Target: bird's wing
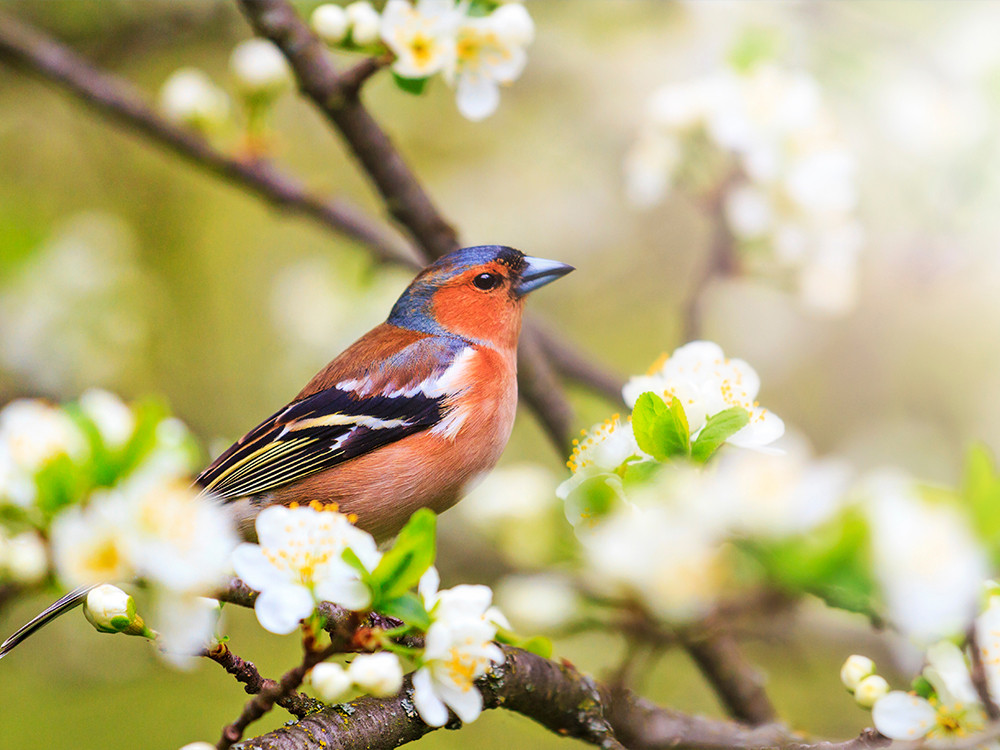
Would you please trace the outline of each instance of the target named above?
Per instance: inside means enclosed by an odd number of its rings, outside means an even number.
[[[461,388],[461,373],[472,350],[468,346],[432,337],[415,341],[374,366],[360,368],[355,377],[344,377],[333,385],[296,400],[250,431],[201,473],[196,481],[205,491],[226,500],[263,493],[327,469],[418,432],[434,428],[447,418],[451,399]]]

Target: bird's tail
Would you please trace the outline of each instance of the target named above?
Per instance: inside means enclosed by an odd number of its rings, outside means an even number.
[[[51,621],[82,604],[86,599],[88,594],[95,586],[91,585],[77,588],[63,596],[15,632],[0,645],[0,660],[19,644]]]

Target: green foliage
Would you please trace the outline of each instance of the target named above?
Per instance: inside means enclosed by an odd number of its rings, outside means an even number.
[[[371,575],[372,586],[377,587],[378,595],[382,600],[392,599],[402,595],[417,585],[420,578],[434,563],[436,548],[436,515],[430,509],[422,508],[415,512],[399,534],[393,547],[385,554]]]
[[[705,463],[726,440],[748,424],[750,415],[746,410],[740,407],[732,407],[710,417],[694,442],[691,447],[691,457],[698,462]]]
[[[666,461],[676,457],[688,457],[691,451],[689,426],[682,405],[676,397],[672,398],[669,405],[654,393],[648,392],[642,394],[637,401],[632,414],[632,427],[639,447],[658,461]]]
[[[503,628],[499,628],[496,635],[497,642],[517,647],[535,654],[544,658],[551,658],[553,651],[553,645],[550,639],[543,636],[535,636],[522,638],[513,632]]]
[[[343,559],[357,571],[361,579],[372,591],[372,609],[388,616],[402,620],[409,626],[425,631],[430,625],[430,617],[420,597],[410,591],[434,562],[436,551],[436,514],[425,508],[414,513],[399,534],[393,547],[385,553],[376,568],[369,572],[353,550],[349,548],[344,551]]]
[[[429,78],[412,79],[403,77],[393,72],[392,74],[394,82],[399,89],[407,93],[415,95],[420,95],[425,91]]]
[[[775,29],[769,28],[752,27],[747,29],[737,40],[729,51],[727,58],[731,66],[740,73],[747,73],[758,64],[775,59],[781,52],[783,45],[783,35]]]
[[[961,496],[971,516],[973,528],[985,543],[995,563],[1000,562],[1000,476],[997,472],[994,458],[987,447],[978,443],[970,449],[967,456],[961,492]]]
[[[769,578],[781,588],[793,594],[806,593],[818,596],[832,606],[870,615],[875,586],[869,559],[869,529],[866,521],[859,511],[850,511],[835,518],[806,535],[771,541],[748,541],[742,547],[760,562]]]

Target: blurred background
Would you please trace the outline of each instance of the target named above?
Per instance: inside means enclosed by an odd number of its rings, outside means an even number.
[[[846,456],[860,469],[895,463],[931,481],[956,482],[964,451],[974,439],[1000,449],[1000,217],[1000,51],[998,2],[550,2],[528,2],[538,30],[523,77],[504,90],[498,113],[481,123],[468,122],[456,111],[453,94],[438,78],[421,97],[403,94],[384,73],[367,85],[364,96],[466,244],[500,243],[573,264],[580,270],[531,299],[530,309],[571,342],[623,375],[642,372],[661,354],[683,343],[683,317],[710,255],[717,216],[705,208],[704,191],[678,189],[636,199],[636,164],[656,113],[656,91],[732,69],[748,53],[813,80],[850,162],[847,203],[857,234],[847,291],[832,305],[815,305],[782,274],[753,273],[710,281],[701,298],[701,334],[751,363],[762,376],[761,400],[811,440],[819,453]],[[373,265],[364,251],[301,218],[288,217],[111,124],[39,79],[0,65],[0,404],[22,395],[67,399],[98,385],[130,398],[159,393],[210,449],[227,444],[290,398],[319,367],[383,317],[410,277],[406,271]],[[138,639],[100,637],[77,616],[56,623],[0,664],[0,747],[172,747],[216,735],[246,698],[216,666],[206,663],[191,673],[169,672]],[[6,1],[2,9],[34,23],[154,97],[172,71],[197,65],[225,86],[231,49],[251,33],[231,2],[49,0],[44,3]],[[878,655],[859,622],[821,617],[807,606],[791,626],[751,633],[747,649],[769,678],[775,703],[795,727],[837,737],[851,736],[869,719],[840,687],[836,669],[852,650]],[[308,103],[290,95],[278,100],[272,123],[272,156],[315,188],[346,195],[378,214],[382,208],[336,138]],[[493,711],[459,734],[434,733],[422,747],[547,747],[568,744],[515,715]],[[720,714],[719,706],[683,654],[670,652],[642,684],[650,698],[684,710]],[[235,650],[274,676],[295,659],[296,641],[263,633],[249,612],[231,611],[227,619]],[[476,534],[454,513],[444,516],[444,581],[489,580],[489,565],[469,565]],[[558,639],[555,653],[600,676],[616,663],[622,648],[613,633]],[[540,460],[558,474],[565,463],[523,409],[503,461]],[[596,396],[576,391],[577,427],[587,427],[614,408]],[[46,602],[43,596],[4,610],[0,630],[5,635]],[[824,192],[821,169],[804,187]],[[219,144],[231,148],[238,135],[222,133]],[[259,729],[281,723],[276,711]]]

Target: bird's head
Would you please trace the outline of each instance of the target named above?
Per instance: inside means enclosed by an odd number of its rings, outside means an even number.
[[[574,270],[572,266],[554,261],[528,256],[511,247],[488,245],[460,249],[442,257],[421,271],[395,304],[387,322],[400,327],[432,334],[448,333],[498,346],[515,346],[519,335],[523,302],[526,294]]]

